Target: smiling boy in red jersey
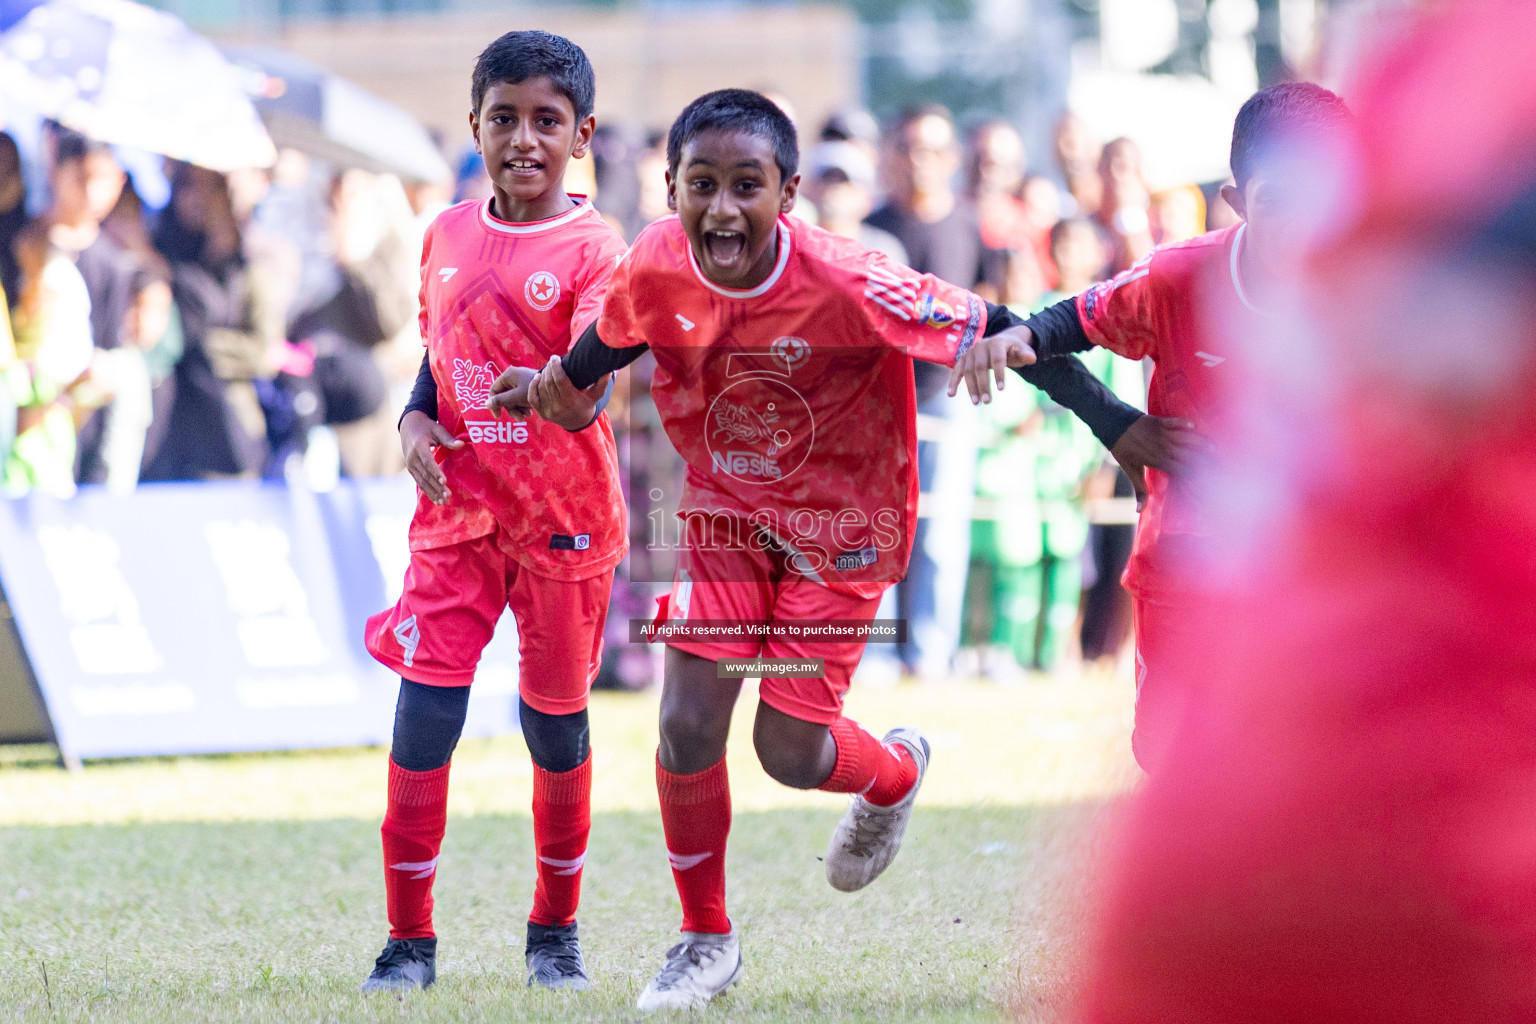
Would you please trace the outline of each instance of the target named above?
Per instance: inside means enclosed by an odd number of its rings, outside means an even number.
[[[597,384],[591,428],[574,434],[541,420],[513,421],[488,408],[491,383],[511,365],[536,364],[564,352],[596,316],[624,243],[584,198],[566,195],[561,184],[568,160],[585,155],[593,130],[594,75],[582,50],[561,37],[533,31],[507,33],[483,51],[474,70],[470,123],[491,179],[493,197],[452,207],[427,229],[422,258],[421,329],[428,351],[400,429],[408,466],[422,493],[410,529],[411,562],[398,604],[368,620],[366,642],[376,658],[402,675],[389,768],[389,797],[382,833],[391,936],[363,991],[425,988],[436,979],[431,890],[445,826],[449,762],[465,720],[469,690],[481,652],[508,605],[517,619],[520,646],[520,720],[534,765],[533,815],[537,879],[525,953],[529,983],[551,988],[588,988],[575,920],[590,823],[591,768],[586,703],[597,668],[613,569],[628,550],[616,450]]]
[[[541,415],[576,430],[591,416],[592,400],[577,390],[649,349],[657,356],[652,391],[666,431],[689,466],[680,508],[686,531],[664,625],[677,628],[753,623],[868,624],[883,590],[905,573],[917,513],[914,358],[1001,376],[1009,340],[995,332],[992,309],[967,291],[892,263],[852,242],[785,216],[796,198],[798,153],[793,126],[777,107],[757,93],[728,89],[696,99],[679,117],[668,134],[669,200],[678,214],[647,227],[614,275],[600,322],[562,359],[551,359],[526,396]],[[765,671],[761,680],[753,743],[765,771],[785,785],[854,795],[825,856],[828,881],[844,892],[865,887],[891,863],[899,848],[929,756],[929,743],[914,727],[895,729],[880,740],[842,714],[843,695],[865,644],[862,636],[817,639],[668,637],[656,774],[667,848],[683,910],[682,937],[637,1002],[643,1011],[701,1006],[741,977],[741,945],[725,907],[725,855],[731,815],[724,749],[741,679],[716,677],[720,661],[741,658],[825,659],[823,677]],[[1077,373],[1079,403],[1063,392],[1062,402],[1080,411],[1097,402],[1099,436],[1112,446],[1142,417],[1114,400],[1074,358],[1052,365],[1059,383]]]
[[[1231,393],[1234,377],[1249,371],[1236,340],[1253,333],[1268,293],[1299,268],[1299,254],[1320,205],[1304,167],[1278,156],[1298,146],[1313,154],[1329,151],[1351,120],[1341,98],[1311,83],[1286,83],[1256,93],[1241,108],[1234,127],[1231,160],[1236,185],[1223,186],[1222,196],[1244,221],[1230,228],[1157,249],[1122,273],[1027,319],[1033,359],[1043,361],[1098,345],[1130,359],[1150,358],[1154,365],[1147,402],[1150,414],[1184,420],[1218,444],[1228,433],[1224,396]],[[1189,633],[1189,602],[1196,583],[1187,557],[1194,539],[1206,531],[1206,519],[1188,475],[1147,473],[1147,499],[1124,580],[1133,597],[1137,652],[1137,694],[1132,746],[1140,766],[1152,772],[1162,756],[1182,687],[1192,685],[1168,667],[1179,649],[1199,649],[1200,638]]]

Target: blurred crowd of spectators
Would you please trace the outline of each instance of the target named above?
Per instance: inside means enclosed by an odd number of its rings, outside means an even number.
[[[168,165],[169,201],[153,210],[111,149],[58,126],[46,126],[30,178],[12,138],[0,133],[0,282],[9,316],[0,321],[0,450],[4,493],[67,496],[84,483],[126,491],[140,482],[381,475],[403,469],[395,422],[421,357],[416,322],[417,264],[423,228],[449,203],[490,194],[479,157],[466,153],[455,182],[413,184],[355,169],[336,170],[286,150],[272,170],[220,173],[189,165]],[[861,671],[865,680],[975,672],[1001,679],[1121,655],[1129,632],[1129,605],[1117,582],[1130,548],[1129,486],[1080,422],[1029,387],[1014,386],[980,409],[944,396],[945,371],[918,364],[921,519],[911,570],[879,614],[908,620],[906,644],[871,647]],[[910,108],[882,130],[867,110],[843,110],[803,134],[803,183],[795,215],[1027,314],[1131,265],[1154,247],[1230,223],[1231,211],[1194,184],[1152,193],[1132,139],[1100,142],[1071,114],[1056,128],[1053,160],[1030,161],[1018,132],[1002,119],[961,126],[940,106]],[[571,191],[593,194],[599,210],[629,238],[666,210],[664,138],[605,124],[594,139],[592,160],[572,164]],[[635,504],[678,468],[657,423],[627,411],[622,391],[613,412]],[[1143,368],[1095,351],[1091,366],[1128,402],[1143,403]],[[652,586],[635,584],[615,590],[615,640],[627,618],[649,618]],[[648,656],[616,653],[604,676],[616,686],[642,686],[652,675]],[[640,398],[648,383],[649,356],[630,373],[630,395]],[[664,567],[637,564],[632,579],[657,579]]]
[[[290,150],[274,169],[221,173],[186,164],[168,165],[169,202],[151,211],[111,148],[51,124],[42,132],[43,201],[31,202],[16,142],[0,133],[0,280],[9,314],[0,351],[0,439],[6,493],[69,496],[80,483],[125,490],[143,482],[292,475],[317,437],[343,472],[369,476],[401,469],[390,400],[421,357],[414,313],[421,230],[448,201],[447,186],[406,188],[393,178],[350,169],[333,174]]]

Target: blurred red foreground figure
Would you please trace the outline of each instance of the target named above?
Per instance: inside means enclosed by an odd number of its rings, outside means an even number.
[[[1318,257],[1297,318],[1263,343],[1282,344],[1280,381],[1249,398],[1253,428],[1247,482],[1226,480],[1227,514],[1248,527],[1249,548],[1213,554],[1221,587],[1190,625],[1201,641],[1179,655],[1188,686],[1167,761],[1130,802],[1111,847],[1073,1015],[1082,1024],[1536,1021],[1536,65],[1522,41],[1536,40],[1536,3],[1508,1],[1448,4],[1406,38],[1361,88],[1345,91],[1363,135],[1353,227]]]

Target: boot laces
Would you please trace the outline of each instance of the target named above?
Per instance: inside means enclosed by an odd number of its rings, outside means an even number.
[[[667,952],[667,961],[656,979],[656,989],[663,990],[675,988],[692,973],[691,969],[705,967],[723,954],[725,948],[721,945],[680,942]]]

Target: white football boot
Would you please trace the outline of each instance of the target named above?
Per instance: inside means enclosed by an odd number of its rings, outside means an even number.
[[[931,745],[915,727],[901,727],[888,732],[882,741],[885,745],[898,744],[909,751],[917,766],[917,777],[909,793],[895,805],[884,807],[872,804],[862,795],[856,795],[834,832],[824,861],[827,880],[834,888],[844,892],[854,892],[868,885],[888,867],[898,852],[929,762]]]
[[[643,1011],[701,1008],[740,979],[743,972],[739,937],[734,925],[728,934],[683,932],[681,941],[668,951],[665,965],[640,995],[636,1006]]]

